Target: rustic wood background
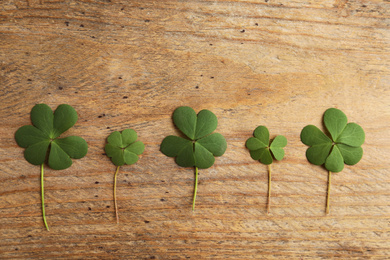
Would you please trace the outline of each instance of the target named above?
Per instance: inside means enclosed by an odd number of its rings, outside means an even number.
[[[389,172],[390,144],[389,130],[390,124],[390,4],[388,0],[327,0],[321,1],[299,0],[232,1],[124,0],[0,0],[0,11],[0,228],[0,259],[260,259],[271,258],[298,259],[381,259],[390,258],[390,176]],[[36,103],[45,103],[54,109],[63,102],[72,105],[80,115],[77,124],[63,135],[80,135],[90,144],[87,156],[74,162],[72,167],[60,172],[45,167],[46,211],[51,231],[46,231],[42,221],[40,195],[40,169],[23,160],[23,150],[14,142],[14,133],[19,127],[30,123],[29,112]],[[182,105],[214,111],[220,121],[217,130],[227,138],[228,150],[210,169],[201,170],[196,211],[191,211],[194,176],[193,168],[180,168],[158,150],[164,136],[177,133],[170,117],[174,109]],[[300,142],[300,131],[307,123],[320,126],[323,113],[329,106],[344,110],[350,121],[360,124],[366,132],[363,158],[356,166],[346,166],[342,172],[333,175],[331,190],[331,215],[324,215],[327,182],[326,169],[309,164],[305,157],[306,146]],[[113,179],[115,167],[104,154],[105,139],[112,131],[134,128],[147,148],[137,164],[121,168],[118,178],[118,197],[121,223],[117,226],[113,209]],[[251,159],[244,144],[257,125],[267,125],[272,137],[282,133],[288,140],[285,160],[273,164],[272,206],[270,215],[266,215],[267,167]]]

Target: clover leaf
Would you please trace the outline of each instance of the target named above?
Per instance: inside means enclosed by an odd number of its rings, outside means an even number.
[[[287,145],[287,139],[283,135],[279,135],[275,137],[271,142],[268,129],[264,126],[258,126],[253,133],[254,137],[250,137],[246,142],[246,147],[250,150],[250,154],[253,160],[258,160],[264,164],[268,165],[268,194],[267,213],[271,212],[270,211],[271,197],[271,165],[273,161],[273,157],[278,161],[283,159],[285,153],[283,148]]]
[[[227,146],[226,140],[221,134],[212,132],[217,129],[218,121],[214,113],[208,110],[202,110],[197,114],[192,108],[185,106],[176,109],[173,114],[173,121],[176,126],[185,136],[185,138],[171,135],[164,138],[160,147],[161,152],[167,156],[172,157],[176,157],[175,162],[182,167],[195,167],[195,184],[192,209],[194,210],[197,191],[198,179],[198,168],[203,169],[209,168],[214,164],[215,160],[214,156],[222,156],[226,150]]]
[[[359,162],[363,155],[363,150],[360,146],[364,143],[365,137],[364,131],[357,123],[347,123],[348,121],[346,116],[340,109],[330,108],[324,112],[323,120],[326,128],[330,136],[327,135],[314,125],[309,125],[304,127],[301,133],[301,141],[309,147],[306,152],[306,156],[309,162],[316,165],[323,165],[328,171],[328,187],[326,209],[326,214],[329,214],[329,199],[330,193],[331,171],[336,173],[342,171],[344,167],[344,163],[348,165],[353,165]]]
[[[41,193],[43,220],[48,231],[49,229],[45,216],[44,195],[44,189],[43,178],[44,172],[43,167],[45,162],[48,162],[49,167],[56,170],[60,170],[65,169],[71,166],[72,162],[71,158],[75,159],[79,159],[85,156],[88,150],[88,146],[86,142],[83,138],[76,136],[71,136],[63,138],[59,138],[60,135],[70,128],[76,123],[78,118],[77,113],[71,105],[63,104],[58,106],[54,113],[48,105],[44,104],[37,104],[32,108],[30,116],[33,125],[26,125],[19,128],[15,134],[15,140],[20,147],[26,148],[24,155],[25,159],[30,163],[34,165],[41,165]]]
[[[114,177],[114,200],[117,223],[119,223],[118,206],[117,208],[116,191],[117,176],[120,167],[126,164],[129,165],[135,164],[138,160],[140,155],[144,152],[145,147],[142,141],[137,141],[137,133],[132,129],[126,129],[121,132],[116,131],[112,133],[108,136],[107,141],[108,142],[105,146],[105,151],[108,157],[110,157],[113,164],[117,166],[116,171]]]

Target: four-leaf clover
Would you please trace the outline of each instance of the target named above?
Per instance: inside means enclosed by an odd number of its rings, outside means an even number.
[[[268,129],[264,126],[258,126],[253,133],[254,137],[250,137],[246,142],[246,147],[250,150],[250,154],[252,159],[257,160],[264,164],[268,165],[268,195],[267,212],[270,213],[271,184],[271,165],[273,161],[272,155],[277,160],[282,160],[285,153],[283,148],[287,145],[287,139],[283,135],[279,135],[275,137],[272,141],[270,141]]]
[[[133,164],[137,162],[139,158],[138,156],[142,154],[145,148],[144,144],[140,141],[136,141],[138,136],[136,132],[132,129],[125,129],[121,133],[117,131],[113,132],[108,136],[107,141],[108,142],[105,146],[105,151],[108,157],[110,157],[113,164],[117,166],[117,168],[114,177],[114,200],[117,223],[119,223],[119,219],[117,203],[116,198],[116,191],[117,175],[119,171],[120,166]]]
[[[202,110],[197,114],[192,108],[185,106],[176,109],[173,114],[173,121],[177,128],[187,137],[185,138],[171,135],[164,138],[160,147],[163,154],[170,157],[176,157],[176,162],[179,166],[186,167],[195,167],[195,185],[192,210],[194,210],[197,190],[198,176],[198,168],[205,169],[211,167],[214,163],[215,159],[214,156],[222,156],[227,148],[227,144],[225,139],[220,133],[212,133],[217,127],[218,121],[216,116],[210,110]]]
[[[363,153],[361,146],[364,142],[365,138],[365,134],[362,128],[357,123],[347,123],[347,117],[340,109],[331,108],[325,111],[323,119],[325,126],[331,136],[328,136],[315,126],[311,125],[304,127],[301,133],[301,141],[310,147],[307,149],[306,154],[307,159],[313,164],[318,165],[324,165],[329,174],[328,181],[328,186],[326,212],[328,215],[329,211],[329,201],[331,172],[338,172],[342,171],[344,167],[344,163],[348,165],[353,165],[357,163],[361,160]]]
[[[33,125],[26,125],[19,128],[15,134],[15,140],[20,147],[26,148],[24,155],[25,159],[30,163],[34,165],[41,165],[41,193],[43,220],[48,231],[49,229],[46,220],[45,214],[44,199],[43,172],[43,164],[47,161],[50,168],[57,170],[65,169],[71,166],[72,162],[71,158],[78,159],[84,157],[88,150],[88,146],[86,142],[83,138],[76,136],[71,136],[63,138],[58,138],[61,134],[73,126],[76,122],[78,118],[77,113],[74,108],[66,104],[59,105],[53,114],[52,108],[45,104],[36,104],[31,111],[31,120]]]

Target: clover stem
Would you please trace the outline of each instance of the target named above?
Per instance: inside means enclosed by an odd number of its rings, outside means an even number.
[[[195,206],[195,202],[197,193],[198,181],[198,167],[195,167],[195,185],[193,199],[192,209],[194,212]]]
[[[327,192],[326,207],[326,211],[325,211],[327,215],[328,215],[330,211],[329,208],[330,191],[331,181],[331,171],[328,171],[328,183]]]
[[[116,197],[117,175],[119,171],[120,166],[117,166],[117,167],[114,177],[114,200],[115,212],[116,216],[117,224],[119,224],[119,218],[118,209]]]
[[[267,210],[267,214],[271,213],[270,212],[271,200],[271,164],[269,164],[268,167],[268,199]]]
[[[45,226],[48,231],[50,231],[46,220],[45,212],[44,195],[44,164],[41,164],[41,197],[42,211],[43,219]]]

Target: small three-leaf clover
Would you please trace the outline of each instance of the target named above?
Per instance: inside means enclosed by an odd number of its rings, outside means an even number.
[[[331,136],[328,136],[315,126],[311,125],[304,127],[301,133],[301,141],[310,147],[307,149],[306,154],[307,159],[313,164],[318,165],[324,165],[328,172],[328,186],[326,212],[328,215],[329,211],[329,203],[331,172],[338,172],[342,171],[344,167],[344,163],[348,165],[353,165],[357,163],[361,160],[363,153],[361,146],[364,142],[365,138],[365,134],[362,128],[357,123],[347,123],[347,117],[340,109],[331,108],[325,111],[323,119],[325,126]]]
[[[177,127],[187,138],[184,138],[172,135],[165,137],[161,144],[160,148],[162,153],[170,157],[176,157],[176,162],[179,166],[186,167],[195,167],[195,185],[192,208],[194,211],[197,191],[198,177],[198,168],[205,169],[211,167],[214,163],[215,159],[214,156],[222,156],[226,150],[227,146],[225,138],[220,133],[212,133],[217,127],[218,121],[216,116],[210,110],[202,110],[197,114],[192,108],[185,106],[176,109],[173,114],[173,119],[174,123]]]
[[[252,159],[257,160],[264,164],[268,165],[268,197],[267,212],[270,213],[271,184],[271,165],[273,161],[272,155],[276,160],[282,160],[285,153],[283,148],[287,145],[287,139],[283,135],[279,135],[275,137],[272,141],[270,141],[268,129],[264,126],[258,126],[253,133],[254,137],[250,137],[246,142],[246,147],[250,150],[250,154]]]
[[[108,157],[110,157],[113,164],[117,166],[117,168],[114,177],[114,200],[117,223],[119,223],[119,219],[117,203],[116,198],[116,190],[117,176],[120,167],[126,164],[129,165],[135,164],[139,158],[138,156],[142,154],[145,148],[144,144],[140,141],[136,141],[138,136],[136,132],[132,129],[125,129],[121,133],[117,131],[113,132],[108,136],[107,141],[108,142],[105,146],[105,151]]]
[[[63,138],[58,138],[61,134],[73,126],[76,122],[78,118],[77,113],[74,108],[66,104],[59,105],[53,114],[52,108],[45,104],[36,104],[31,111],[31,120],[33,125],[26,125],[19,128],[15,134],[15,138],[18,145],[26,149],[24,153],[25,160],[34,165],[41,165],[41,193],[43,218],[45,226],[49,230],[46,220],[45,214],[44,197],[43,172],[43,164],[47,161],[50,168],[57,170],[65,169],[71,166],[72,162],[71,158],[78,159],[84,157],[88,150],[88,146],[86,142],[83,138],[76,136],[71,136]]]

